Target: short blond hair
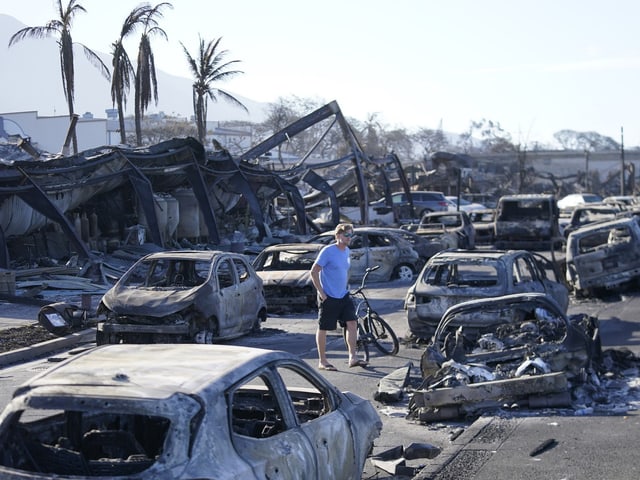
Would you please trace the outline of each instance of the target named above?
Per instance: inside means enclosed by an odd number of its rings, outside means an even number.
[[[353,231],[353,225],[349,223],[341,223],[336,226],[335,231],[335,235],[337,235],[343,233],[347,231]]]

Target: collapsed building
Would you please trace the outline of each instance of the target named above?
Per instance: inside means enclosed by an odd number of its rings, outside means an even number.
[[[381,189],[389,197],[391,188],[390,171],[399,178],[404,190],[410,190],[398,157],[392,153],[382,159],[374,159],[365,153],[336,102],[331,102],[297,121],[235,158],[225,148],[207,152],[194,138],[177,138],[144,148],[103,146],[71,156],[45,155],[37,151],[24,139],[17,144],[30,156],[0,161],[0,268],[10,268],[42,258],[63,259],[75,256],[91,264],[97,253],[110,251],[124,242],[140,243],[147,242],[163,247],[192,242],[220,245],[232,242],[234,233],[258,242],[272,236],[271,228],[285,217],[289,220],[288,231],[299,236],[320,229],[309,213],[320,205],[328,207],[327,228],[340,222],[340,204],[350,203],[359,207],[361,223],[368,223],[369,212],[367,206],[372,193],[379,199]],[[308,128],[325,122],[327,132],[337,125],[346,144],[343,156],[309,166],[306,161],[319,142],[295,165],[278,171],[265,169],[259,165],[259,158]],[[330,182],[322,173],[338,165],[347,166],[346,172],[338,182]],[[304,199],[299,186],[300,182],[308,187],[313,201]],[[284,199],[286,216],[275,206],[277,198]]]

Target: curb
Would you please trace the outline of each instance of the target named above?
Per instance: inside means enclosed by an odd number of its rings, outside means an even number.
[[[412,477],[412,480],[429,480],[434,478],[444,470],[457,456],[461,452],[470,445],[483,429],[494,421],[494,417],[481,416],[472,423],[459,437],[454,440],[430,463],[424,466],[416,476]]]
[[[95,337],[96,333],[95,328],[91,328],[62,337],[50,340],[27,347],[0,354],[0,369],[12,364],[29,361],[39,357],[44,356],[52,352],[68,348],[80,343],[86,343],[95,342]]]

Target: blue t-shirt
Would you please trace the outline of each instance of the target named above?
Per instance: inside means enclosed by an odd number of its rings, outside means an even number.
[[[349,291],[348,286],[350,263],[349,247],[342,251],[335,243],[322,248],[314,263],[322,267],[320,275],[320,282],[325,293],[329,296],[335,298],[343,298]]]

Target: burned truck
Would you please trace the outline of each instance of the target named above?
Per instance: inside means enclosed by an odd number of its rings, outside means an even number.
[[[559,211],[554,194],[518,194],[505,196],[499,199],[496,209],[494,240],[494,244],[497,249],[536,249],[554,247],[562,244],[562,238],[559,229]]]

